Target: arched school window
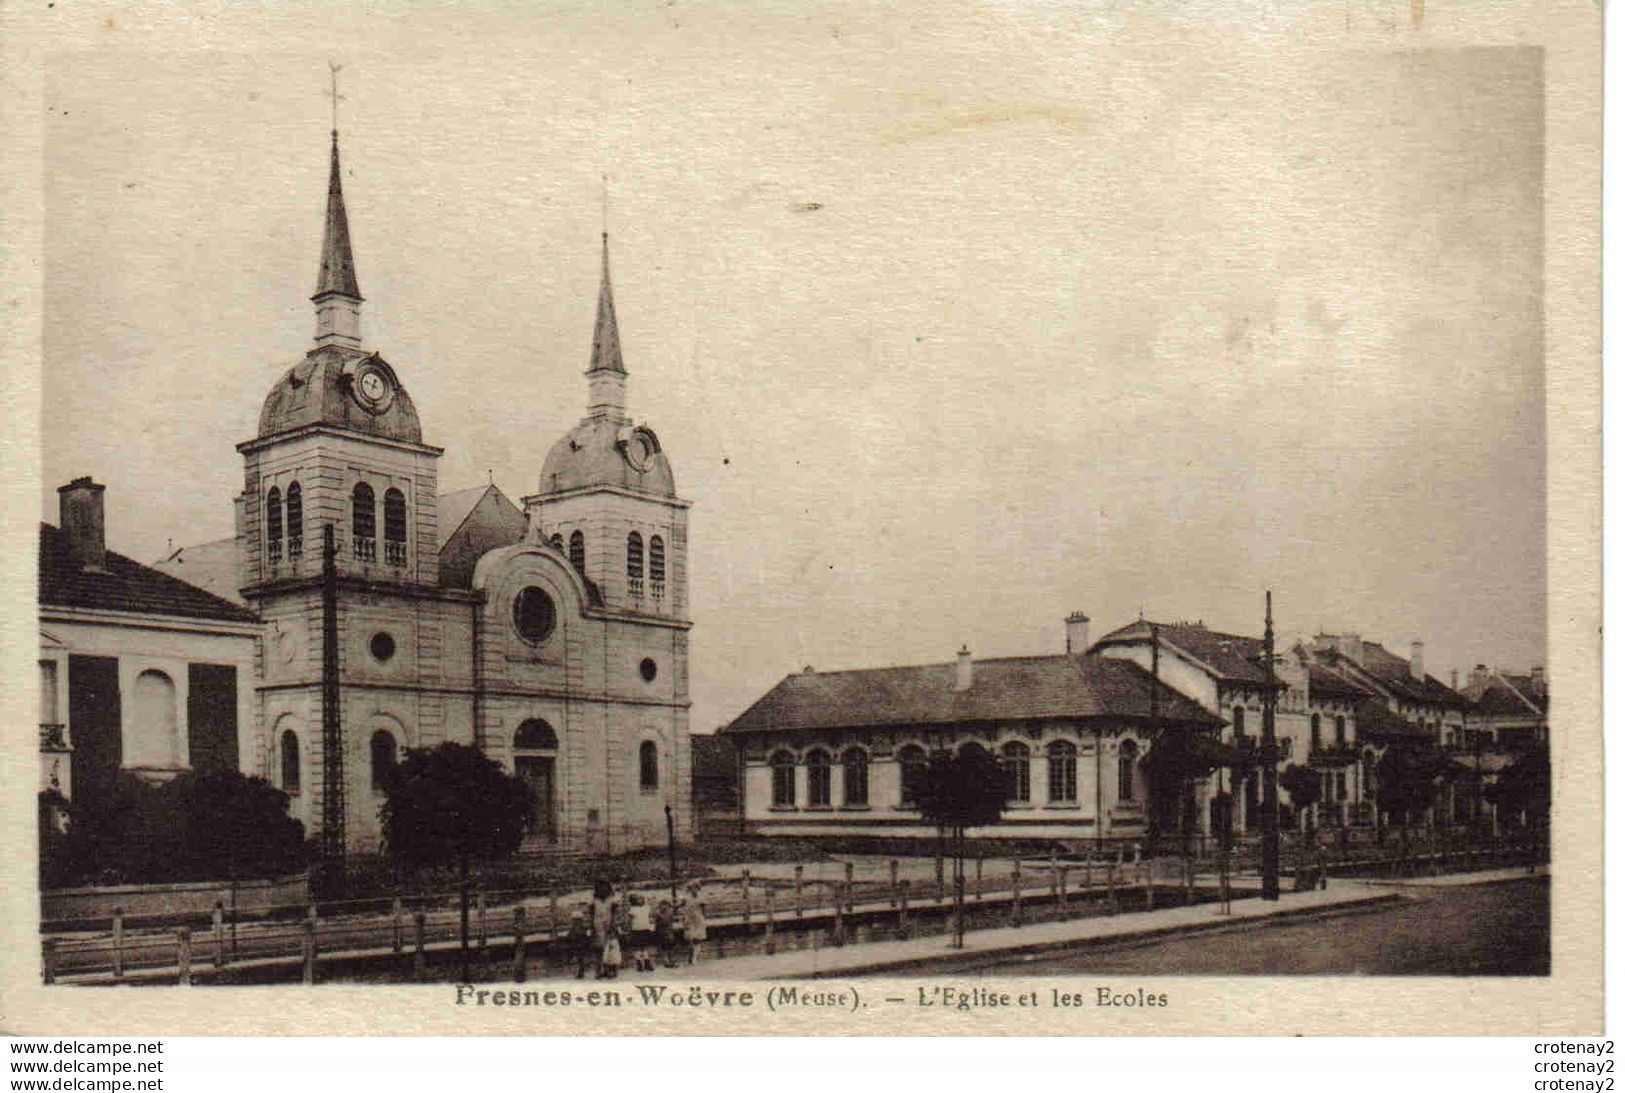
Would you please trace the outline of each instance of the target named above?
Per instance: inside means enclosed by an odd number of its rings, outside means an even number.
[[[1049,800],[1054,803],[1069,803],[1077,801],[1076,747],[1068,741],[1054,741],[1047,747]]]
[[[291,795],[298,795],[301,791],[301,774],[300,747],[297,734],[289,728],[281,734],[280,745],[280,761],[281,789]]]
[[[282,555],[283,525],[283,511],[281,490],[274,486],[268,492],[266,498],[266,528],[267,556],[272,565],[280,561]]]
[[[585,577],[585,540],[582,532],[578,530],[572,533],[569,540],[569,556],[572,566]]]
[[[651,741],[642,741],[639,750],[640,790],[645,793],[653,793],[657,791],[659,782],[658,767],[658,751],[655,743]]]
[[[649,539],[649,577],[651,584],[651,594],[658,599],[663,596],[666,577],[666,568],[665,549],[662,537],[655,535]]]
[[[923,749],[916,745],[906,745],[897,751],[897,760],[900,770],[900,796],[899,803],[901,807],[913,807],[917,802],[919,791],[927,769],[927,758]]]
[[[356,483],[352,493],[352,531],[353,553],[356,558],[365,561],[376,560],[376,496],[370,485],[364,482]]]
[[[290,561],[297,561],[302,555],[303,530],[302,507],[302,490],[299,482],[295,481],[289,484],[286,495],[286,520],[287,554]]]
[[[869,759],[867,753],[860,748],[854,747],[847,750],[842,756],[843,772],[843,806],[864,806],[868,804],[868,773]]]
[[[782,750],[774,753],[771,760],[772,778],[772,803],[774,807],[785,808],[794,808],[796,798],[796,760],[790,752]]]
[[[387,564],[397,567],[406,565],[407,512],[404,494],[396,488],[389,488],[384,495],[384,521],[385,559]]]
[[[815,749],[807,753],[806,759],[809,807],[828,807],[831,803],[831,765],[829,753],[821,749]]]
[[[395,738],[389,731],[380,729],[373,733],[370,740],[371,778],[371,787],[374,793],[379,794],[383,793],[388,785],[388,781],[397,764],[397,746]]]
[[[1317,713],[1310,716],[1310,744],[1311,752],[1316,752],[1321,750],[1321,716]]]
[[[1125,740],[1119,749],[1118,768],[1118,796],[1120,800],[1131,801],[1135,799],[1134,786],[1134,767],[1138,757],[1138,748],[1133,740]]]
[[[641,596],[643,592],[644,558],[643,541],[642,536],[635,531],[628,534],[626,546],[626,568],[628,583],[628,594],[634,596]]]
[[[1030,801],[1030,749],[1024,744],[1015,741],[1005,744],[1000,750],[1000,765],[1003,769],[1007,780],[1007,800],[1014,803],[1026,803]]]

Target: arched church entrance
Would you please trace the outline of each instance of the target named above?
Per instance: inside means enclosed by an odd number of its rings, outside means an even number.
[[[529,833],[530,839],[551,844],[557,841],[556,794],[556,763],[558,744],[556,733],[546,721],[538,718],[524,721],[516,730],[513,742],[514,772],[534,791],[537,807]]]

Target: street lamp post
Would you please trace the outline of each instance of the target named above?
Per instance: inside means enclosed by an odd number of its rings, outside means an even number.
[[[1277,744],[1275,732],[1276,688],[1272,607],[1272,593],[1266,590],[1266,614],[1264,636],[1264,662],[1266,682],[1260,747],[1262,770],[1263,822],[1262,874],[1261,895],[1264,900],[1278,901],[1280,893],[1280,841],[1277,778]]]

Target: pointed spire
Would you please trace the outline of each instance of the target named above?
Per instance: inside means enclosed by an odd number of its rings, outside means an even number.
[[[588,372],[609,371],[622,374],[626,373],[621,351],[614,305],[609,264],[608,235],[607,231],[602,234],[602,263],[601,282],[591,356]]]
[[[319,280],[314,299],[329,293],[336,293],[362,299],[357,283],[341,183],[341,174],[337,134],[334,128],[332,135],[330,175]]]

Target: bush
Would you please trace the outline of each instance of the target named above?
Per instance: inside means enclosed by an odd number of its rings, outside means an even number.
[[[296,871],[309,862],[302,824],[288,815],[288,796],[263,780],[232,771],[186,772],[166,783],[155,784],[122,773],[108,796],[89,808],[68,804],[66,833],[41,840],[41,882],[47,887],[83,884],[165,883],[267,877]]]

